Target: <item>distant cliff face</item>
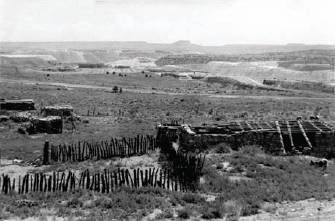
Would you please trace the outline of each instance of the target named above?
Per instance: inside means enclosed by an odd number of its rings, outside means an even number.
[[[163,57],[159,59],[154,63],[159,66],[168,65],[191,64],[205,64],[212,61],[237,62],[267,61],[295,61],[299,63],[303,62],[310,64],[329,64],[329,68],[334,68],[334,64],[335,56],[333,50],[304,50],[306,51],[286,52],[271,52],[255,54],[223,54],[219,55],[207,54],[190,54],[174,55],[170,55]]]

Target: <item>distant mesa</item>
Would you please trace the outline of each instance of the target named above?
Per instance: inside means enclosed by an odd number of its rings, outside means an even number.
[[[287,46],[303,46],[307,44],[301,43],[288,43]]]
[[[192,43],[188,40],[180,40],[178,41],[177,41],[171,44],[178,45],[188,45]]]

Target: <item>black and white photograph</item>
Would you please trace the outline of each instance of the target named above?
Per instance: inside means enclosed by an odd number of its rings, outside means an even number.
[[[335,215],[335,2],[331,0],[0,0],[0,221],[64,221],[153,220],[292,221],[334,221]]]

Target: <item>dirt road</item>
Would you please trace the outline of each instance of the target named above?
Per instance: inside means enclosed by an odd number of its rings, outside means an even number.
[[[20,80],[6,79],[2,78],[0,82],[16,84],[46,85],[53,86],[71,88],[78,88],[91,89],[102,90],[108,92],[113,92],[113,87],[100,86],[80,84],[73,84],[57,82],[44,82],[40,81]],[[310,97],[282,96],[278,95],[274,96],[250,95],[235,95],[217,94],[197,93],[196,96],[205,96],[215,98],[240,98],[263,99],[274,99],[278,100],[297,99],[304,99],[317,100],[321,99],[330,100],[334,100],[334,97]],[[144,89],[136,89],[123,87],[123,91],[125,92],[138,93],[153,94],[151,93],[165,95],[181,96],[190,95],[190,93],[176,93],[154,90],[150,88]]]

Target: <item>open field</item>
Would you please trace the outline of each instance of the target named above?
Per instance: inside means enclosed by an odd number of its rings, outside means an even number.
[[[212,62],[205,64],[185,64],[173,66],[153,67],[153,61],[150,65],[134,66],[126,70],[115,68],[116,65],[128,65],[144,54],[152,59],[162,56],[162,51],[149,57],[147,51],[122,51],[122,47],[118,46],[122,53],[113,49],[109,52],[97,52],[91,53],[87,48],[86,55],[76,52],[66,53],[81,62],[80,57],[100,62],[104,59],[114,65],[106,68],[85,68],[67,72],[42,71],[41,67],[54,65],[40,58],[8,57],[1,61],[1,98],[14,99],[34,99],[36,111],[28,111],[33,115],[39,115],[43,106],[67,104],[72,106],[75,114],[80,116],[81,121],[64,120],[63,132],[59,134],[21,134],[19,128],[26,128],[26,122],[15,122],[11,119],[0,122],[0,133],[1,163],[0,174],[4,173],[16,178],[27,173],[75,171],[76,175],[85,169],[103,173],[104,168],[109,170],[143,168],[162,168],[168,165],[166,156],[159,149],[143,155],[99,160],[93,159],[75,163],[71,162],[59,162],[37,167],[25,164],[43,155],[43,146],[46,139],[55,145],[70,144],[80,141],[102,141],[117,137],[135,137],[139,135],[157,135],[157,124],[175,122],[196,125],[216,125],[234,121],[261,121],[294,120],[301,115],[303,120],[316,115],[329,125],[335,125],[335,102],[333,93],[294,86],[287,88],[262,84],[264,79],[317,81],[331,84],[334,80],[331,70],[301,71],[281,68],[275,61],[246,62],[236,63]],[[153,187],[134,188],[122,187],[108,194],[86,190],[77,190],[70,193],[55,192],[1,195],[0,219],[11,220],[23,219],[30,220],[38,219],[45,220],[96,220],[119,219],[167,220],[180,219],[271,220],[281,219],[290,220],[308,220],[312,219],[331,220],[335,213],[334,207],[335,189],[335,165],[332,158],[326,170],[308,165],[310,161],[318,159],[308,156],[271,156],[264,153],[259,146],[246,146],[234,151],[228,146],[209,146],[205,152],[206,160],[201,175],[199,188],[194,192],[175,192]],[[183,80],[178,78],[160,75],[166,72],[179,74],[183,68],[207,73],[205,78]],[[54,54],[58,62],[66,62],[67,57],[56,48],[53,52],[44,53],[45,57]],[[1,115],[16,117],[19,111],[1,110]],[[25,204],[20,204],[21,200],[36,202],[33,206]],[[15,159],[24,160],[22,164],[11,163]],[[9,55],[17,52],[8,49]],[[152,68],[159,70],[154,72]]]
[[[36,103],[35,107],[39,110],[42,105],[69,104],[73,106],[75,113],[89,120],[89,124],[78,123],[76,133],[65,133],[58,135],[44,135],[24,136],[13,132],[16,128],[9,123],[2,126],[2,140],[9,146],[14,143],[24,151],[22,144],[39,143],[36,147],[40,148],[45,138],[56,143],[58,139],[66,141],[85,138],[98,140],[104,137],[127,135],[129,137],[139,134],[156,134],[155,126],[159,123],[177,120],[192,124],[215,123],[238,120],[259,120],[294,119],[298,116],[308,116],[318,113],[323,120],[332,122],[334,118],[334,104],[332,95],[306,92],[279,91],[268,91],[261,89],[244,89],[236,90],[230,85],[221,87],[220,84],[211,84],[201,81],[184,81],[168,78],[162,78],[154,74],[149,78],[141,73],[133,73],[123,77],[112,75],[95,75],[55,74],[48,76],[39,73],[35,74],[33,82],[25,79],[32,79],[33,73],[29,73],[12,80],[4,76],[1,83],[2,96],[10,98],[14,96],[24,98],[34,98]],[[122,87],[124,93],[111,93],[114,86]],[[6,147],[2,147],[2,157],[7,155]],[[118,115],[121,110],[124,116]],[[285,94],[292,94],[295,96],[289,96]],[[283,95],[273,95],[277,93]],[[11,154],[7,156],[15,157]],[[95,116],[92,115],[95,110]],[[12,131],[8,131],[10,127]]]

